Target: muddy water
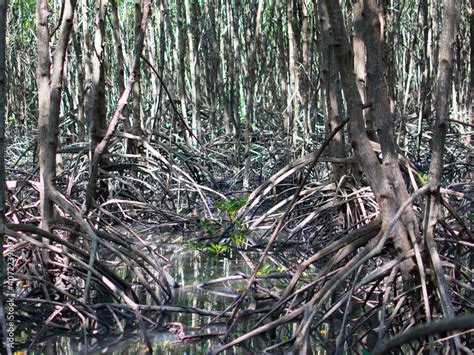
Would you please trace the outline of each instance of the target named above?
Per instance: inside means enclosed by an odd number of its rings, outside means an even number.
[[[245,285],[244,281],[238,281],[226,282],[204,287],[196,287],[199,283],[213,279],[234,275],[237,271],[249,274],[250,270],[247,264],[239,258],[229,258],[205,252],[200,252],[179,244],[165,244],[153,240],[149,241],[161,246],[158,250],[171,261],[166,269],[173,278],[179,283],[180,287],[173,289],[172,305],[181,305],[215,311],[225,309]],[[89,338],[87,347],[80,336],[73,336],[66,334],[57,334],[38,343],[29,354],[83,354],[87,353],[122,354],[143,354],[147,348],[143,337],[138,330],[122,337],[112,336],[97,338]],[[187,343],[178,342],[178,336],[168,331],[158,330],[149,330],[149,336],[153,345],[154,353],[159,354],[206,354],[219,343],[217,339],[212,339]],[[188,335],[198,333],[200,328],[208,322],[210,317],[200,316],[195,314],[169,313],[161,323],[166,324],[177,322],[184,324],[184,332]],[[271,340],[262,338],[254,338],[240,347],[229,350],[224,354],[253,354],[270,345]],[[221,333],[226,331],[226,323],[215,323],[205,330],[209,333]],[[243,333],[249,325],[244,325],[237,328],[233,336]]]

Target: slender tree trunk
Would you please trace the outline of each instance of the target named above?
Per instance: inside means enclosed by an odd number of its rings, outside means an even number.
[[[320,42],[321,64],[321,72],[324,102],[323,107],[326,135],[330,134],[342,121],[341,115],[342,111],[342,97],[339,74],[338,61],[331,40],[330,25],[328,21],[328,15],[326,7],[320,4],[318,13],[319,13],[320,30],[322,35],[322,41]],[[328,149],[328,154],[333,157],[338,158],[346,158],[345,142],[343,130],[340,130],[334,137],[329,144]],[[336,320],[329,324],[329,330],[328,338],[332,340],[328,341],[329,352],[333,352],[336,347],[337,330],[339,329],[340,321]],[[337,185],[346,173],[346,165],[338,163],[331,163],[334,181]],[[335,225],[344,226],[344,212],[341,208],[336,218],[331,222]]]
[[[412,85],[412,81],[415,72],[417,68],[415,65],[415,52],[417,44],[417,40],[413,39],[411,47],[405,49],[403,57],[403,63],[407,62],[407,67],[402,63],[403,71],[408,73],[406,76],[401,74],[400,80],[406,85],[401,89],[399,91],[399,101],[402,101],[400,112],[400,121],[397,139],[397,143],[403,150],[406,146],[406,132],[407,134],[406,125],[406,120],[408,105],[408,103],[412,98],[413,100],[411,90],[413,89]]]
[[[369,96],[373,102],[373,106],[372,110],[375,117],[377,130],[383,157],[382,167],[400,203],[408,199],[409,195],[401,173],[398,161],[398,149],[395,142],[393,128],[394,116],[391,109],[389,88],[385,78],[386,69],[384,61],[383,30],[383,14],[376,0],[364,0],[365,6],[368,15],[367,19],[370,27],[367,32],[366,42],[367,54],[367,68],[368,76]],[[417,225],[416,218],[411,210],[407,210],[405,217],[409,219],[404,221],[413,225],[414,230],[418,230]]]
[[[217,40],[220,32],[220,16],[216,18],[216,13],[215,9],[217,4],[213,1],[211,2],[207,2],[207,6],[209,13],[210,22],[209,33],[209,40],[210,48],[208,69],[209,71],[208,85],[209,93],[208,93],[210,105],[210,119],[209,119],[211,127],[210,138],[212,143],[214,139],[214,133],[217,123],[216,117],[219,94],[220,80],[220,42]],[[224,128],[228,131],[230,131],[230,126]]]
[[[334,38],[336,53],[338,60],[344,94],[347,104],[348,114],[351,119],[350,123],[351,137],[351,144],[358,162],[366,176],[380,206],[382,219],[382,231],[389,225],[400,206],[401,202],[397,199],[384,170],[381,166],[369,140],[364,122],[362,101],[357,86],[357,81],[353,73],[353,60],[344,25],[341,8],[338,2],[325,0],[323,4],[327,7],[331,28]],[[407,232],[402,223],[398,222],[393,231],[392,240],[398,253],[405,253],[411,249],[411,244]],[[410,287],[411,279],[410,273],[414,266],[412,259],[403,263],[401,268],[406,287]]]
[[[403,202],[409,200],[409,194],[401,172],[398,160],[398,148],[395,142],[393,125],[394,121],[394,115],[391,109],[390,94],[385,75],[388,71],[384,61],[384,18],[383,13],[376,0],[364,0],[364,6],[366,15],[367,29],[364,39],[367,52],[367,77],[368,95],[370,99],[377,129],[377,137],[380,144],[382,155],[381,169],[387,182],[390,187],[392,196],[390,196],[386,210],[390,216],[395,213]],[[410,278],[414,277],[422,282],[422,296],[420,292],[418,297],[424,300],[424,312],[416,310],[416,319],[420,320],[423,316],[431,322],[430,310],[428,302],[428,294],[425,281],[426,277],[420,251],[424,248],[416,242],[420,237],[418,220],[412,208],[407,208],[402,216],[398,234],[393,236],[393,242],[398,251],[406,253],[413,247],[415,252],[419,275],[408,275],[408,271],[412,271],[414,265],[412,260],[408,260],[401,272],[404,273],[404,286],[405,290],[413,287],[416,281]],[[411,299],[411,308],[414,312],[418,306],[418,300]]]
[[[378,116],[383,109],[387,114],[388,96],[387,86],[384,77],[384,72],[382,44],[383,37],[382,28],[382,24],[378,16],[380,15],[375,1],[362,0],[355,9],[360,8],[356,13],[360,30],[362,37],[356,36],[364,49],[365,55],[365,59],[363,63],[365,67],[362,73],[363,77],[361,79],[365,83],[366,93],[366,98],[370,98],[370,107],[363,111],[367,111],[366,116],[367,135],[371,141],[378,142],[380,138],[377,134],[376,128]],[[383,97],[383,102],[378,104],[377,99]],[[383,92],[378,92],[377,89],[383,89]],[[381,78],[376,76],[382,74]],[[369,104],[368,102],[363,101],[363,103]]]
[[[288,103],[288,83],[287,79],[288,73],[287,53],[286,49],[287,47],[287,43],[286,38],[283,31],[283,21],[285,9],[281,0],[277,0],[276,4],[277,10],[277,26],[276,33],[277,31],[278,53],[279,66],[280,90],[281,102],[283,103],[282,112],[283,120],[282,124],[284,133],[285,136],[289,136],[290,132],[291,117],[291,113],[287,107]]]
[[[117,62],[117,76],[116,81],[119,91],[119,96],[123,93],[125,89],[125,61],[122,43],[122,36],[116,0],[110,0],[111,8],[114,42],[115,40],[115,46]],[[129,117],[128,108],[125,108],[123,113],[124,117],[124,122],[126,126],[126,131],[130,130],[130,127],[128,117]]]
[[[76,55],[77,89],[78,94],[77,101],[77,108],[78,112],[75,124],[76,124],[76,130],[78,137],[78,141],[82,142],[86,141],[86,127],[84,107],[84,100],[86,92],[85,87],[84,57],[83,48],[82,49],[81,39],[79,25],[79,16],[75,16],[74,21],[72,37],[74,50]]]
[[[228,0],[226,0],[226,5],[228,16],[229,25],[233,50],[233,76],[232,74],[233,83],[231,80],[231,92],[230,96],[231,104],[231,111],[234,118],[233,120],[235,124],[238,156],[238,165],[239,167],[242,159],[241,154],[242,149],[241,144],[241,121],[240,110],[241,86],[240,79],[242,71],[241,64],[241,53],[242,47],[239,38],[239,28],[240,30],[238,10],[240,4],[236,2],[233,8],[232,5]]]
[[[362,104],[370,105],[367,95],[366,80],[366,49],[364,41],[365,29],[364,20],[362,16],[363,5],[362,0],[357,0],[354,4],[354,32],[352,38],[352,42],[354,57],[354,73],[356,77],[356,83]],[[369,139],[373,141],[377,141],[371,109],[367,107],[362,113],[364,117],[367,134]],[[360,185],[362,185],[363,173],[357,161],[352,162],[352,174],[356,182]],[[351,134],[349,130],[349,138]]]
[[[435,103],[436,111],[431,150],[431,159],[429,171],[429,182],[431,189],[426,205],[424,217],[424,235],[432,266],[435,272],[438,297],[445,317],[449,318],[454,317],[454,309],[449,292],[449,288],[434,238],[436,225],[438,220],[441,202],[440,190],[444,165],[443,161],[449,114],[449,100],[452,82],[454,49],[461,4],[461,0],[443,0],[443,17],[438,56],[438,72],[436,82],[436,90]],[[453,340],[458,351],[462,346],[458,335]]]
[[[166,18],[164,13],[168,12],[166,1],[162,0],[159,4],[157,19],[159,30],[159,56],[157,61],[158,69],[163,78],[166,70],[166,64],[165,60],[166,50],[166,42],[167,38],[165,30]],[[164,100],[163,99],[165,91],[162,86],[158,84],[157,87],[158,95],[156,104],[156,108],[152,109],[152,114],[154,115],[150,129],[151,132],[156,132],[161,128],[162,116],[165,112]],[[171,96],[174,97],[175,93],[175,87],[174,83],[170,83],[169,88]],[[173,37],[170,35],[169,41],[171,42],[170,47],[173,48]],[[174,113],[172,113],[172,120],[174,123]],[[172,64],[172,60],[167,61]]]
[[[166,77],[166,73],[169,72],[174,76],[174,80],[170,81],[170,86],[169,86],[171,97],[176,101],[178,101],[180,93],[179,92],[179,85],[180,81],[179,76],[179,60],[177,50],[178,46],[177,44],[178,40],[174,30],[178,25],[172,25],[172,17],[168,1],[166,0],[162,0],[160,7],[160,11],[164,18],[164,27],[162,39],[164,44],[168,38],[168,52],[160,52],[160,63],[164,79]],[[170,105],[174,108],[171,113],[172,125],[175,132],[180,132],[180,126],[186,118],[182,116],[182,120],[178,118],[179,113],[177,109],[174,109],[175,105]],[[161,123],[161,117],[157,117],[156,126],[161,127],[158,123]],[[165,60],[166,56],[169,52],[169,60]],[[176,135],[174,139],[178,140],[180,135]],[[172,130],[170,130],[170,142],[172,138],[171,135]],[[175,79],[177,75],[178,80]]]
[[[81,12],[82,34],[83,39],[82,48],[82,55],[84,90],[81,94],[82,94],[82,114],[84,115],[83,119],[87,133],[90,135],[90,127],[91,125],[89,113],[90,107],[94,103],[91,103],[92,69],[92,55],[90,35],[89,9],[87,2],[87,0],[81,0]]]
[[[418,137],[417,142],[417,152],[418,160],[420,157],[420,153],[422,146],[423,126],[423,122],[428,122],[431,115],[431,100],[432,70],[432,42],[433,32],[432,19],[430,16],[429,3],[427,0],[420,3],[423,31],[422,64],[421,62],[422,78],[420,92],[420,107],[417,133]]]
[[[76,0],[66,0],[60,26],[60,31],[56,47],[53,53],[53,61],[50,60],[50,55],[47,0],[38,0],[36,9],[37,21],[37,48],[38,54],[37,75],[38,97],[38,134],[40,177],[40,199],[41,229],[51,232],[54,221],[54,206],[51,196],[51,190],[55,188],[56,172],[56,157],[58,142],[59,122],[64,62],[70,34],[72,29]],[[44,248],[43,257],[47,263],[50,259],[48,249]]]
[[[367,50],[364,38],[366,38],[367,34],[370,30],[366,16],[364,0],[358,0],[353,4],[354,18],[354,32],[352,38],[354,57],[354,70],[357,80],[357,85],[363,104],[368,104],[367,99],[367,67],[370,67],[369,62],[371,59],[367,57]],[[368,108],[362,112],[365,118],[367,134],[370,140],[377,141],[376,131],[374,121],[372,110]]]
[[[342,99],[340,84],[338,63],[335,52],[330,40],[330,25],[328,21],[328,15],[325,7],[320,5],[320,21],[322,36],[321,46],[320,50],[322,54],[322,79],[324,87],[325,99],[324,108],[325,106],[325,122],[326,132],[330,133],[341,123]],[[334,137],[329,146],[329,154],[334,157],[339,158],[345,158],[346,154],[345,149],[345,143],[343,131],[341,129]],[[346,172],[345,164],[331,163],[335,181],[338,183]]]
[[[299,61],[298,50],[298,43],[294,27],[295,27],[295,11],[293,1],[287,1],[287,18],[289,51],[288,52],[290,86],[290,91],[287,97],[287,110],[289,111],[292,123],[292,138],[293,148],[296,149],[299,136],[298,134],[299,126],[299,75],[297,66]]]
[[[149,95],[151,102],[148,107],[141,109],[141,122],[139,134],[143,136],[147,140],[149,140],[149,133],[153,132],[153,127],[158,118],[158,113],[162,98],[162,86],[159,80],[148,80],[145,75],[143,82],[142,92],[146,95],[145,93],[150,92]],[[147,41],[149,45],[145,49],[146,53],[144,53],[152,67],[156,69],[162,79],[163,77],[163,72],[159,62],[160,44],[162,37],[161,32],[161,28],[163,25],[161,8],[157,8],[156,15],[151,18],[152,24],[150,27],[150,31],[147,32]],[[156,4],[160,4],[159,0]]]
[[[185,11],[187,30],[190,74],[191,92],[192,115],[191,126],[191,130],[194,136],[191,139],[192,144],[195,145],[197,144],[195,137],[199,136],[198,135],[198,123],[199,119],[198,117],[200,111],[198,101],[199,91],[197,74],[198,62],[198,57],[196,51],[197,44],[193,35],[193,31],[192,29],[193,25],[197,25],[192,21],[191,6],[189,0],[184,0],[185,7]]]
[[[93,196],[99,175],[100,162],[117,127],[122,116],[123,109],[127,105],[129,97],[131,93],[133,84],[140,67],[140,58],[143,50],[146,30],[150,12],[151,4],[150,0],[144,0],[142,8],[143,13],[140,30],[136,38],[134,56],[130,66],[130,75],[124,91],[120,97],[115,110],[113,116],[108,125],[105,135],[95,148],[92,157],[90,172],[90,177],[87,185],[86,194],[86,202],[83,207],[83,212],[87,211],[93,204]],[[89,205],[88,201],[92,201]]]
[[[92,51],[90,51],[92,67],[90,87],[85,99],[86,109],[86,116],[89,123],[90,135],[90,155],[92,161],[95,148],[103,138],[103,133],[106,127],[105,83],[104,64],[103,58],[106,16],[108,0],[96,0],[95,5],[95,18],[94,25],[95,31]],[[89,209],[97,196],[95,189],[86,193],[86,209]],[[87,39],[88,35],[86,31],[84,35]],[[101,164],[105,162],[101,160]],[[92,166],[89,170],[92,171]]]
[[[182,17],[184,13],[183,6],[183,0],[178,0],[176,3],[176,18],[177,22],[176,31],[176,38],[175,55],[178,60],[178,70],[179,74],[178,77],[180,96],[181,110],[182,116],[187,122],[187,112],[188,98],[186,86],[186,69],[185,65],[186,43],[184,38],[185,34],[185,27],[183,22]],[[184,126],[181,127],[184,136],[189,144],[192,144],[191,140],[191,136]]]
[[[251,154],[250,150],[251,146],[252,122],[252,116],[254,113],[254,99],[256,79],[256,55],[258,50],[260,27],[260,20],[263,9],[263,0],[259,0],[255,21],[254,34],[254,39],[250,47],[248,75],[247,81],[248,85],[247,89],[246,106],[245,135],[245,160],[243,182],[243,188],[248,189],[250,185],[249,178],[250,180],[250,172]]]
[[[130,131],[133,135],[141,137],[144,135],[142,124],[141,90],[141,65],[140,63],[136,75],[135,80],[132,86],[132,109],[131,122],[129,123]],[[135,43],[140,33],[142,17],[142,0],[135,0],[134,9],[134,27]],[[136,140],[129,140],[127,143],[127,154],[139,154],[139,142]],[[124,106],[124,110],[128,111],[128,106]]]
[[[301,84],[301,95],[303,119],[303,136],[307,136],[311,131],[311,127],[309,121],[309,100],[310,80],[309,76],[310,72],[310,57],[309,44],[310,40],[309,21],[309,17],[308,8],[309,4],[306,0],[301,4],[302,10],[301,41],[301,54],[302,74],[300,78]]]
[[[53,223],[53,203],[48,195],[47,186],[48,179],[53,183],[55,179],[56,167],[56,159],[57,133],[50,125],[50,102],[51,104],[50,71],[51,63],[49,49],[48,9],[46,0],[39,0],[36,7],[37,25],[37,55],[38,61],[37,68],[38,106],[38,130],[39,152],[40,176],[40,211],[42,219],[41,224],[43,229],[50,231]],[[52,154],[50,150],[55,150]]]
[[[108,0],[100,0],[100,5],[98,2],[99,9],[96,8],[98,15],[96,19],[96,29],[94,41],[94,54],[92,62],[93,64],[93,85],[97,84],[97,94],[95,98],[96,112],[97,118],[96,125],[91,125],[91,128],[94,145],[101,139],[103,138],[103,133],[107,126],[107,111],[105,81],[105,72],[106,70],[104,58],[104,48],[105,44],[107,12]]]
[[[219,55],[220,69],[218,73],[218,84],[220,107],[222,114],[223,123],[225,134],[230,136],[233,132],[236,136],[237,130],[231,110],[231,102],[229,96],[230,96],[231,88],[229,84],[233,82],[233,60],[226,61],[226,57],[233,58],[233,53],[231,41],[230,30],[226,33],[221,29],[225,28],[228,21],[227,8],[225,0],[223,0],[218,4],[224,8],[219,14],[218,20],[221,30],[219,40]]]
[[[137,71],[135,80],[132,87],[133,107],[132,123],[131,124],[132,134],[139,136],[143,135],[142,125],[141,104],[141,66],[140,64]],[[141,28],[142,12],[142,0],[135,0],[135,4],[134,8],[135,12],[135,38],[137,39],[140,33]],[[138,147],[131,144],[128,146],[134,148],[129,152],[133,154],[138,154]]]

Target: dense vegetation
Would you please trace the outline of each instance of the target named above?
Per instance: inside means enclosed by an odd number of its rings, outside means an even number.
[[[0,243],[2,247],[0,321],[5,352],[23,349],[59,331],[80,334],[85,344],[97,335],[129,333],[140,329],[150,352],[154,347],[147,335],[154,326],[169,329],[177,324],[163,324],[164,315],[176,312],[199,314],[202,328],[189,336],[186,324],[177,325],[179,341],[205,341],[213,336],[213,353],[248,345],[249,339],[266,335],[265,350],[305,353],[316,347],[328,353],[464,353],[472,350],[473,268],[472,144],[474,77],[474,1],[448,0],[291,0],[287,1],[161,0],[0,0]],[[173,276],[166,271],[167,258],[159,253],[159,242],[147,240],[151,229],[154,234],[169,234],[202,256],[244,260],[252,272],[230,277],[245,280],[245,285],[224,310],[204,309],[174,303]],[[227,326],[224,334],[207,333],[209,324],[224,320]],[[222,283],[231,280],[223,277],[208,283]]]

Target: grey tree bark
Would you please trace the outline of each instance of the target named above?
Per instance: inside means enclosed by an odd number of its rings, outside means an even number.
[[[93,206],[93,197],[99,175],[100,162],[105,152],[115,130],[120,120],[124,107],[127,105],[129,97],[131,94],[133,84],[140,66],[140,59],[144,46],[145,34],[148,21],[150,14],[151,3],[150,0],[144,0],[142,8],[142,18],[139,32],[135,41],[135,53],[130,68],[130,75],[124,91],[119,99],[113,116],[109,123],[104,136],[95,148],[92,157],[90,169],[90,175],[86,191],[86,202],[83,207],[83,212],[87,211],[88,208]]]
[[[328,134],[334,130],[342,121],[342,96],[340,84],[338,62],[336,56],[334,47],[331,40],[330,25],[328,21],[328,14],[324,6],[319,6],[319,15],[322,38],[320,50],[322,54],[322,71],[321,69],[323,86],[326,99],[324,103],[325,122],[326,132]],[[340,130],[334,137],[329,146],[329,155],[336,158],[346,158],[345,142],[343,130]],[[331,164],[334,177],[334,181],[339,182],[346,172],[346,164],[336,163]]]
[[[335,45],[335,49],[338,60],[343,90],[347,105],[348,115],[351,119],[350,123],[351,143],[357,161],[364,173],[380,207],[380,211],[382,219],[382,233],[390,225],[402,203],[407,200],[399,200],[398,191],[394,191],[388,167],[380,164],[367,135],[363,112],[364,108],[357,85],[357,80],[353,71],[353,57],[343,20],[342,12],[339,2],[325,0],[321,5],[326,7],[328,12],[330,25]],[[412,233],[416,232],[410,220],[407,218],[403,221],[397,222],[390,235],[397,253],[405,255],[412,247],[410,239]],[[405,289],[409,289],[413,282],[411,273],[415,265],[413,259],[408,259],[401,265],[401,269]],[[384,144],[388,145],[382,149],[389,152],[393,151],[388,137],[384,137]],[[383,123],[389,125],[388,121]],[[412,209],[407,207],[407,211]]]
[[[92,67],[90,87],[85,100],[86,106],[85,110],[90,132],[90,155],[92,161],[95,148],[102,138],[103,132],[106,127],[105,81],[103,56],[104,48],[104,43],[106,19],[108,0],[96,0],[95,7],[96,11],[94,25],[95,31],[92,51],[90,51]],[[86,203],[88,209],[91,205],[95,196],[95,190],[94,193],[86,193]],[[88,36],[87,32],[83,35]]]
[[[298,67],[299,57],[298,45],[295,30],[295,11],[293,1],[287,1],[287,17],[288,39],[288,62],[289,76],[290,90],[287,99],[287,109],[291,118],[290,120],[293,123],[291,128],[292,132],[292,141],[294,149],[296,148],[298,140],[298,127],[300,122],[299,119],[300,104],[299,96],[300,84]]]
[[[438,74],[436,79],[435,104],[436,109],[431,150],[431,159],[429,171],[429,182],[431,189],[426,205],[424,217],[424,236],[433,268],[435,272],[437,289],[444,316],[448,318],[454,317],[454,308],[449,293],[449,289],[434,238],[440,210],[441,198],[439,190],[441,186],[444,165],[443,161],[448,124],[449,112],[449,101],[452,82],[454,47],[456,38],[458,19],[460,14],[461,0],[443,0],[443,17],[438,56]],[[459,349],[463,347],[458,336],[454,337],[455,346]]]
[[[38,59],[37,68],[38,104],[38,134],[40,177],[40,199],[41,227],[50,233],[54,222],[54,204],[51,198],[51,190],[54,189],[56,176],[56,157],[58,142],[61,97],[63,78],[63,71],[67,47],[72,29],[76,0],[65,0],[60,26],[60,30],[56,47],[50,60],[50,38],[48,26],[48,12],[46,0],[38,0],[36,8],[37,22],[37,45]],[[43,257],[48,261],[49,253],[45,250]]]
[[[261,14],[263,10],[263,1],[259,0],[255,21],[254,34],[254,39],[250,47],[249,60],[249,65],[247,81],[246,113],[245,122],[245,152],[244,154],[245,158],[243,178],[243,186],[245,190],[249,187],[249,180],[251,156],[251,129],[252,117],[254,109],[254,99],[256,79],[256,56],[258,49],[259,42],[260,22]]]
[[[198,135],[198,129],[200,108],[198,99],[199,95],[199,87],[197,75],[199,64],[199,59],[197,51],[197,46],[192,28],[197,24],[193,21],[194,17],[191,13],[191,6],[189,0],[184,0],[188,43],[188,48],[190,73],[191,93],[192,114],[191,125],[191,130],[194,136],[191,137],[192,146],[197,144],[196,138]]]

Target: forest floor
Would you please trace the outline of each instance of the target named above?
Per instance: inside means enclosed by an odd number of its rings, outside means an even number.
[[[22,348],[39,349],[67,347],[70,351],[102,348],[132,351],[148,346],[156,350],[167,348],[171,352],[221,350],[233,345],[243,353],[252,349],[288,349],[311,308],[319,310],[308,341],[328,351],[342,345],[360,351],[380,347],[384,332],[400,333],[399,325],[394,321],[408,301],[398,286],[398,265],[413,254],[394,256],[390,243],[379,249],[374,242],[380,230],[379,209],[370,188],[350,175],[337,183],[331,180],[330,166],[323,153],[314,167],[315,153],[294,157],[277,145],[256,145],[252,168],[252,190],[247,192],[241,187],[242,171],[236,163],[231,141],[219,141],[208,147],[191,147],[158,137],[149,141],[141,141],[141,155],[128,155],[121,139],[115,140],[109,151],[110,163],[101,169],[98,204],[82,218],[92,227],[92,232],[84,230],[74,217],[59,209],[53,235],[39,229],[37,169],[33,142],[18,141],[11,144],[7,186],[9,194],[8,257],[14,265],[18,341]],[[442,190],[446,208],[436,237],[444,262],[452,267],[447,278],[452,285],[457,313],[472,312],[472,256],[473,183],[465,178],[471,172],[461,155],[452,152],[445,174],[452,183]],[[79,212],[87,181],[87,148],[74,144],[62,148],[62,167],[58,175],[57,187]],[[427,174],[409,158],[403,161],[407,182],[417,189],[422,189]],[[422,215],[422,200],[415,200],[415,213]],[[43,260],[45,248],[50,250],[51,265]],[[354,260],[358,261],[348,274],[342,273]],[[378,252],[363,256],[367,245]]]

